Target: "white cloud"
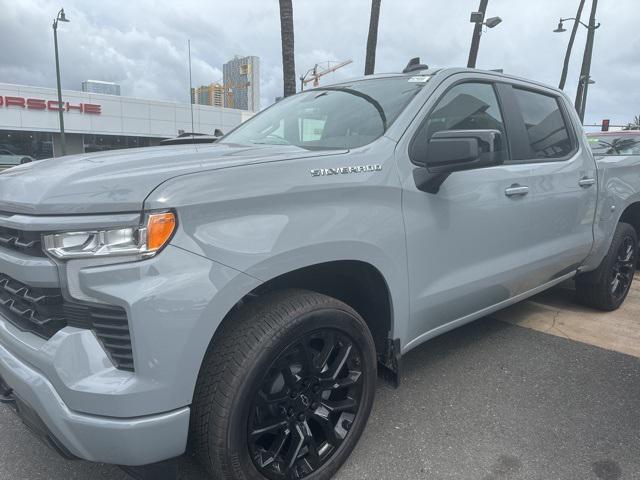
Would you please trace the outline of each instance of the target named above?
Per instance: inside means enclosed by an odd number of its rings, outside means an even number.
[[[187,38],[192,40],[193,80],[196,85],[219,80],[223,63],[235,54],[258,55],[261,59],[263,105],[268,105],[281,94],[282,84],[278,4],[277,0],[234,0],[163,2],[148,0],[125,1],[65,0],[64,5],[71,22],[60,26],[59,34],[63,83],[64,88],[79,89],[81,80],[89,78],[120,82],[125,95],[188,102]],[[376,71],[399,71],[413,55],[433,66],[465,66],[472,29],[468,14],[477,8],[479,0],[383,0]],[[488,16],[502,16],[503,23],[483,35],[478,62],[479,68],[502,68],[507,72],[553,84],[558,82],[568,36],[552,33],[560,16],[572,17],[578,1],[539,0],[535,2],[505,0],[490,0]],[[597,83],[590,88],[587,122],[597,122],[610,117],[613,123],[623,123],[640,113],[640,90],[637,86],[640,70],[637,54],[640,44],[640,31],[636,28],[637,0],[600,3],[598,17],[603,26],[597,30],[592,75]],[[302,74],[317,61],[354,59],[354,63],[323,79],[325,83],[359,75],[363,72],[370,0],[294,0],[297,73]],[[60,3],[53,0],[0,0],[3,15],[0,25],[0,82],[55,86],[51,23]],[[584,45],[585,29],[581,28],[576,43],[568,80],[568,94],[574,95]],[[588,20],[588,1],[582,20]]]

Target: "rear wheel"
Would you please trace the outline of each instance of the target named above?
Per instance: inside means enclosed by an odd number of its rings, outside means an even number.
[[[216,478],[239,480],[278,479],[329,479],[349,455],[364,429],[374,399],[376,376],[376,359],[374,343],[366,324],[356,312],[338,300],[312,292],[291,290],[266,296],[241,310],[224,325],[212,343],[200,373],[193,404],[191,434],[194,445],[202,463]]]
[[[638,240],[635,229],[631,225],[624,223],[619,223],[614,234],[614,238],[607,255],[599,267],[595,271],[580,275],[576,279],[577,299],[585,305],[605,311],[617,310],[624,301],[630,289],[634,276],[637,262]]]

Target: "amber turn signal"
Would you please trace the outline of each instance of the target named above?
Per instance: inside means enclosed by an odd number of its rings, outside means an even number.
[[[156,251],[162,248],[170,239],[175,229],[176,223],[175,213],[169,212],[164,213],[150,214],[147,221],[147,251]]]

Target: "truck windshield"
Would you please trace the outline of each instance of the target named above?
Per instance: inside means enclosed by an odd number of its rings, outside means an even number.
[[[399,76],[364,80],[311,90],[282,100],[242,125],[222,139],[220,143],[275,145],[291,145],[309,149],[338,149],[359,147],[368,144],[382,136],[403,110],[426,83],[428,76],[414,77]]]
[[[589,134],[588,139],[590,147],[595,155],[640,155],[640,131],[636,134],[632,133],[610,134],[612,133],[599,135],[595,134]]]

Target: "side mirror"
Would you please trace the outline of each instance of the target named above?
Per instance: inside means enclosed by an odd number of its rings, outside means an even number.
[[[483,168],[502,164],[504,151],[501,131],[488,129],[486,130],[453,130],[436,132],[429,140],[425,148],[421,148],[412,155],[414,161],[424,168],[414,170],[414,179],[418,188],[429,193],[437,193],[441,185],[452,172]]]

